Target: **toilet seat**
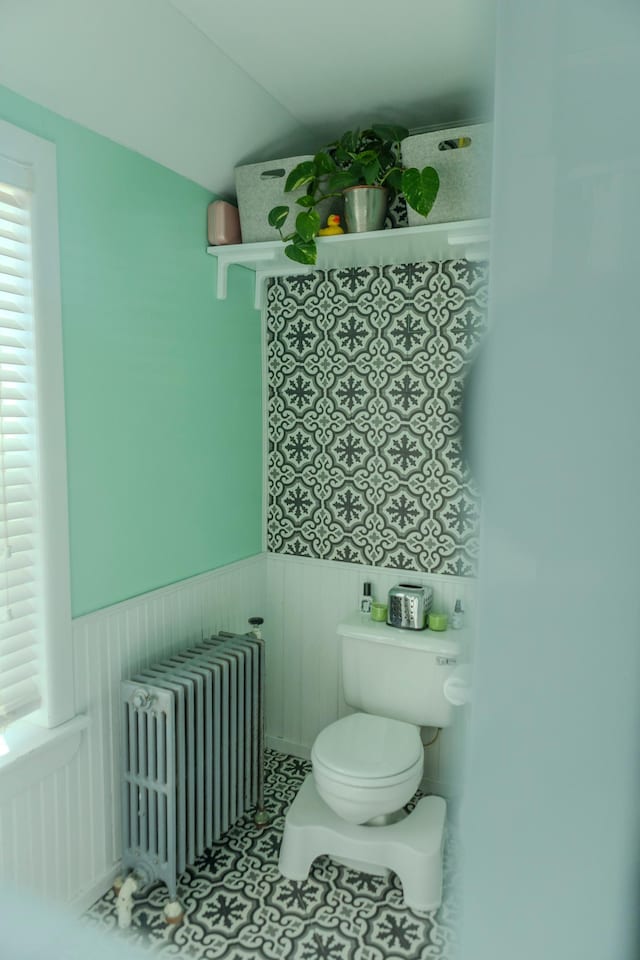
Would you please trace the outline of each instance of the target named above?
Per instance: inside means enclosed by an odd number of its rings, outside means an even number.
[[[311,752],[313,778],[319,795],[331,810],[348,822],[359,824],[367,823],[378,817],[398,813],[413,795],[420,784],[424,761],[423,745],[417,727],[405,722],[372,715],[357,713],[336,721],[318,735]]]
[[[370,778],[358,778],[334,771],[331,767],[327,767],[312,758],[313,773],[316,781],[331,782],[344,788],[353,790],[362,788],[371,792],[402,785],[408,782],[412,782],[417,774],[417,783],[421,779],[423,764],[423,758],[419,757],[411,767],[398,773],[386,777]]]
[[[313,767],[325,777],[344,784],[351,784],[355,787],[370,787],[391,786],[396,783],[403,782],[423,763],[423,747],[418,728],[406,722],[362,713],[355,713],[332,723],[319,734],[313,745],[311,756]]]

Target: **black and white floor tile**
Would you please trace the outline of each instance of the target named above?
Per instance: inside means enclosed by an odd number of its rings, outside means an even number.
[[[322,857],[315,862],[306,883],[286,881],[276,869],[285,814],[310,767],[307,762],[271,751],[267,753],[266,800],[274,822],[264,831],[254,827],[250,816],[238,823],[223,840],[204,854],[182,877],[178,893],[187,913],[184,922],[179,926],[166,925],[161,912],[167,898],[166,888],[158,883],[136,899],[131,930],[117,930],[114,893],[109,892],[91,908],[86,917],[88,924],[112,930],[114,935],[164,957],[181,957],[185,960],[244,960],[251,957],[267,960],[451,960],[454,954],[458,904],[453,882],[453,858],[450,838],[445,852],[445,895],[441,909],[425,917],[404,907],[400,882],[392,875],[389,880],[353,871]]]

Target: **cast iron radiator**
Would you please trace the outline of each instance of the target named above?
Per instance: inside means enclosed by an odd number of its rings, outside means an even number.
[[[171,901],[176,901],[178,875],[256,803],[262,804],[264,663],[264,642],[253,635],[218,634],[149,667],[122,684],[123,734],[122,824],[124,872],[131,871],[138,889],[158,879],[168,886]]]

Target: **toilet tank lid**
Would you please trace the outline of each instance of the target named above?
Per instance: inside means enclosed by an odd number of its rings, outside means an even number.
[[[393,627],[371,620],[370,615],[355,613],[337,625],[337,634],[342,637],[353,637],[369,641],[451,656],[458,656],[468,644],[468,628],[454,631],[450,629],[442,632],[430,630],[412,630]]]
[[[406,722],[362,713],[354,713],[330,724],[317,736],[312,749],[312,761],[317,760],[326,768],[353,778],[376,780],[397,775],[412,767],[422,756],[422,744],[418,728]]]

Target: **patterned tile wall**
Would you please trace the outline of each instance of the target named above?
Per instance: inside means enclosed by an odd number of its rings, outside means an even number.
[[[357,267],[272,280],[268,293],[267,318],[269,400],[269,435],[267,543],[269,551],[435,573],[473,575],[477,550],[477,496],[462,457],[459,416],[465,372],[484,331],[488,265],[460,260],[364,268]]]

